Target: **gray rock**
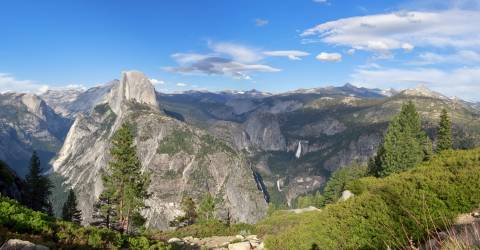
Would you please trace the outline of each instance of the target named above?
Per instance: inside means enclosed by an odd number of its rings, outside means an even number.
[[[25,241],[17,239],[11,239],[6,242],[0,247],[0,250],[49,250],[49,248],[45,246],[41,245],[37,245],[28,241]]]
[[[340,196],[339,201],[345,201],[353,197],[354,197],[354,195],[351,191],[347,190],[344,190],[342,193],[341,198]]]
[[[253,249],[253,248],[250,243],[251,242],[245,241],[247,242],[242,242],[230,244],[228,246],[228,250],[249,250]]]

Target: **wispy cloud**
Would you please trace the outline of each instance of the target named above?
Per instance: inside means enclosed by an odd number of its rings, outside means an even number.
[[[467,99],[472,100],[480,101],[478,94],[480,91],[480,67],[461,67],[450,70],[443,70],[432,68],[424,68],[406,69],[392,68],[366,69],[358,68],[351,76],[351,82],[357,85],[368,87],[394,88],[401,89],[413,87],[422,84],[439,92],[447,94],[451,96],[461,96]]]
[[[257,62],[263,58],[260,50],[242,45],[234,43],[224,42],[220,42],[218,43],[210,43],[210,46],[214,52],[230,56],[233,60],[245,63]]]
[[[157,85],[161,85],[165,84],[165,81],[157,79],[150,79],[150,81],[152,84],[156,86]]]
[[[179,82],[175,84],[177,85],[175,86],[181,87],[185,87],[190,85],[187,83]]]
[[[303,51],[293,50],[280,50],[276,51],[266,51],[262,53],[267,56],[280,57],[286,57],[290,59],[291,60],[301,60],[301,57],[304,57],[309,55],[309,53]]]
[[[255,24],[256,26],[261,27],[265,26],[269,24],[269,20],[258,18],[256,19],[255,20]]]
[[[346,46],[359,50],[366,50],[380,52],[398,49],[410,51],[417,47],[429,47],[444,48],[448,47],[457,49],[480,48],[480,38],[478,35],[478,23],[480,23],[480,12],[476,11],[452,9],[440,12],[421,12],[417,11],[401,12],[345,18],[323,23],[304,31],[301,35],[304,39],[312,40],[312,37],[316,37],[321,41],[328,44]]]
[[[40,84],[34,81],[30,80],[20,80],[16,79],[13,75],[5,73],[0,73],[0,92],[10,92],[8,91],[17,92],[24,92],[35,93],[39,94],[45,92],[49,89],[49,86],[44,84]]]
[[[445,54],[441,54],[429,52],[420,53],[417,58],[407,64],[414,65],[420,65],[420,66],[424,65],[447,64],[464,64],[469,65],[476,64],[480,63],[480,53],[470,50],[462,50],[455,53]]]
[[[214,43],[210,42],[209,47],[211,48],[212,52],[204,54],[190,53],[177,53],[172,55],[172,57],[179,65],[175,67],[166,67],[165,70],[172,72],[187,74],[227,75],[237,79],[251,80],[250,72],[277,72],[281,70],[279,69],[259,62],[266,56],[261,50],[234,43],[228,43],[224,42],[220,43]]]
[[[331,53],[323,52],[319,54],[316,57],[317,60],[327,62],[340,62],[342,59],[342,55],[338,53]]]
[[[211,75],[226,75],[231,76],[238,79],[243,79],[247,80],[251,79],[248,73],[253,72],[277,72],[281,70],[268,65],[260,64],[247,64],[235,61],[226,58],[213,56],[211,57],[207,57],[205,58],[186,65],[182,65],[178,67],[169,67],[165,68],[167,71],[187,74],[192,73],[197,73]]]

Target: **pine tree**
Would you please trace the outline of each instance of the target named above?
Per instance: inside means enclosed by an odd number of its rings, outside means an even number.
[[[449,150],[453,148],[452,131],[452,127],[450,119],[448,113],[446,109],[442,109],[441,115],[440,118],[439,128],[437,138],[437,152],[440,152],[445,150]]]
[[[75,193],[71,188],[68,195],[67,200],[64,205],[62,211],[62,217],[64,220],[73,222],[77,224],[80,224],[82,220],[81,216],[81,212],[77,207],[77,201]]]
[[[184,221],[186,221],[188,225],[195,223],[196,219],[197,219],[198,215],[196,211],[196,205],[194,201],[191,197],[187,196],[185,196],[182,198],[181,207],[185,214],[184,215]]]
[[[180,205],[182,210],[184,213],[184,215],[175,217],[175,219],[174,220],[169,222],[170,226],[173,227],[182,227],[194,224],[196,222],[198,215],[196,209],[197,211],[196,205],[194,201],[191,197],[185,195],[183,197]]]
[[[48,197],[51,195],[51,190],[53,186],[47,176],[42,175],[42,171],[41,164],[36,152],[34,151],[30,160],[29,172],[25,178],[25,183],[24,204],[30,208],[37,211],[47,212],[52,211],[52,207]]]
[[[136,147],[134,143],[133,127],[129,124],[123,124],[115,133],[112,139],[110,152],[112,159],[109,163],[108,170],[108,175],[103,175],[104,192],[102,193],[103,199],[108,201],[109,203],[104,204],[104,209],[108,216],[113,213],[116,217],[112,218],[118,223],[119,230],[125,233],[129,233],[133,227],[142,226],[138,224],[144,222],[139,212],[146,207],[145,200],[150,196],[147,190],[150,183],[150,179],[148,173],[143,173],[141,164],[136,152]],[[110,203],[112,205],[105,205]]]
[[[214,199],[210,193],[206,193],[202,199],[199,205],[198,210],[198,216],[200,220],[205,221],[206,221],[214,219],[215,204],[215,200]]]
[[[118,228],[117,219],[114,207],[114,203],[112,199],[113,195],[107,194],[104,190],[100,196],[98,200],[94,205],[93,217],[94,221],[93,221],[92,225],[97,226],[105,227],[109,229],[114,229]]]
[[[413,167],[429,157],[431,153],[431,143],[425,132],[422,130],[420,117],[414,104],[410,101],[402,106],[400,113],[392,120],[388,128],[383,142],[378,151],[375,159],[370,161],[369,166],[369,171],[374,173],[376,176],[383,177],[395,173],[400,172]]]

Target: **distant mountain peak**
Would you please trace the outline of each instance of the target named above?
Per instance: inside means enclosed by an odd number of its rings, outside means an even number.
[[[34,114],[39,117],[44,117],[42,106],[46,106],[43,100],[37,96],[33,94],[29,93],[24,93],[26,94],[21,94],[21,99],[22,103],[26,106],[29,112]]]
[[[118,115],[121,111],[121,107],[125,101],[132,101],[137,102],[142,104],[146,104],[156,108],[159,106],[156,99],[156,93],[153,85],[147,77],[142,72],[138,71],[123,71],[121,81],[113,87],[107,99],[107,101],[110,105],[113,111]]]
[[[423,85],[418,85],[417,87],[404,90],[401,92],[400,93],[405,95],[412,96],[419,96],[435,98],[444,99],[450,99],[444,95],[430,89],[424,85],[422,84]]]

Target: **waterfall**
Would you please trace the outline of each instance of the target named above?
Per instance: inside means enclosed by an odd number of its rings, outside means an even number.
[[[300,158],[302,151],[301,144],[300,140],[298,143],[298,147],[295,155],[297,157],[295,158]]]

